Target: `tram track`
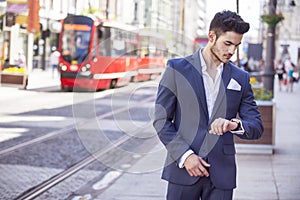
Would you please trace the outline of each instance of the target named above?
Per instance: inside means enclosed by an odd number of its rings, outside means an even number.
[[[36,185],[26,189],[17,197],[14,199],[33,199],[37,197],[70,177],[91,164],[98,159],[108,154],[112,149],[117,148],[122,145],[129,141],[132,137],[131,133],[127,134],[124,134],[117,139],[109,145],[106,146],[100,150],[92,153],[92,155],[86,157],[62,171],[58,173],[53,175],[49,178]],[[16,151],[29,146],[47,141],[51,138],[54,138],[71,132],[81,127],[83,127],[92,119],[90,118],[88,119],[83,119],[78,122],[74,123],[63,128],[59,130],[53,131],[47,134],[33,139],[29,141],[18,144],[0,151],[0,157],[5,156]],[[122,107],[116,108],[112,108],[113,110],[97,115],[93,120],[99,120],[109,118],[114,115],[120,113],[125,112],[132,108],[141,106],[144,103],[152,102],[155,98],[154,94],[147,97],[136,101],[132,104]]]
[[[65,170],[49,179],[38,185],[26,191],[15,199],[18,200],[29,200],[33,199],[54,186],[68,178],[77,172],[90,164],[110,151],[114,148],[115,148],[123,144],[128,141],[131,137],[127,135],[124,135],[124,136],[120,138],[110,146],[93,154],[93,155],[87,157],[81,161],[75,164],[71,167]]]
[[[37,143],[39,143],[59,135],[60,136],[66,134],[83,126],[88,122],[91,120],[89,119],[85,119],[75,124],[69,125],[64,128],[59,130],[53,131],[42,136],[34,138],[34,139],[12,146],[2,150],[0,150],[0,157],[4,156],[8,154]],[[98,120],[104,119],[113,115],[123,112],[136,105],[130,105],[127,107],[121,108],[110,111],[103,114],[97,115],[96,118]],[[149,101],[154,99],[154,96],[152,96],[138,103],[150,102]]]

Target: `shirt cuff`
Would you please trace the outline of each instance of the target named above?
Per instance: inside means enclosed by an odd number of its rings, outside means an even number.
[[[189,156],[194,153],[193,150],[189,150],[187,151],[181,156],[178,166],[179,168],[183,168],[184,167],[184,163],[188,156]]]
[[[231,133],[239,135],[243,135],[245,131],[243,125],[242,121],[238,119],[234,119],[234,120],[239,122],[240,126],[238,130],[231,131]]]

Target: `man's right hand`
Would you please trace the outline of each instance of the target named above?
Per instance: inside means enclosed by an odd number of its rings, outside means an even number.
[[[187,171],[188,172],[190,176],[204,176],[208,177],[210,175],[205,167],[210,167],[210,164],[209,164],[200,157],[199,156],[195,154],[191,154],[191,155],[187,157],[184,163],[184,166]]]

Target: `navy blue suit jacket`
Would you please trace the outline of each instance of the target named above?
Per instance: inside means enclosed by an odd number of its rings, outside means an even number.
[[[191,177],[184,168],[179,168],[178,163],[181,157],[186,151],[190,149],[200,156],[205,156],[205,159],[212,165],[209,169],[210,177],[215,187],[222,189],[232,189],[236,187],[236,174],[235,151],[233,133],[227,132],[221,136],[217,136],[208,134],[210,124],[215,118],[222,117],[228,119],[236,118],[237,114],[242,121],[245,132],[238,137],[246,139],[258,139],[263,134],[263,127],[260,114],[257,107],[249,80],[249,74],[229,62],[224,64],[221,84],[217,99],[214,106],[212,116],[209,118],[200,60],[199,51],[190,56],[169,60],[165,71],[160,82],[157,94],[155,109],[155,115],[153,124],[161,141],[165,146],[167,150],[167,156],[163,171],[162,178],[175,184],[192,185],[202,177]],[[231,79],[235,80],[241,87],[236,89],[228,88],[228,85]],[[208,141],[209,137],[213,137],[214,145],[209,144],[207,149],[202,150],[201,145]]]

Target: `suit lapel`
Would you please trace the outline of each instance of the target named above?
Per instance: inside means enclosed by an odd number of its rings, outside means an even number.
[[[209,124],[213,122],[215,119],[220,117],[225,118],[226,114],[226,102],[225,87],[223,83],[221,83],[219,89],[218,95],[215,102],[212,113],[211,117],[209,121]]]
[[[225,89],[226,91],[226,88],[228,85],[231,78],[231,70],[230,65],[231,64],[228,63],[224,64],[222,76],[223,82]]]
[[[204,111],[203,115],[208,117],[208,111],[206,99],[204,84],[202,74],[202,69],[200,61],[200,57],[199,53],[200,49],[194,53],[190,58],[192,59],[186,59],[189,61],[192,66],[191,71],[192,69],[192,77],[191,82],[192,80],[192,85],[194,86],[196,94],[199,100],[199,103],[202,109],[200,110]]]
[[[226,106],[227,108],[226,101],[226,86],[228,85],[230,77],[230,68],[228,64],[224,64],[222,75],[222,80],[220,84],[218,95],[215,102],[209,124],[215,119],[219,117],[225,118],[226,116]]]

